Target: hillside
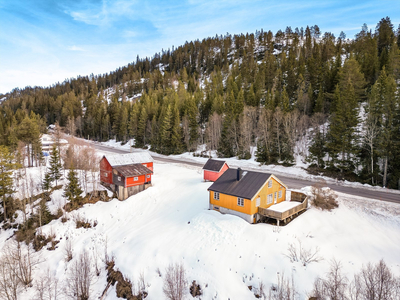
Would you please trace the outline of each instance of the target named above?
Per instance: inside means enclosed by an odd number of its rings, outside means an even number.
[[[239,218],[208,210],[208,183],[203,182],[200,168],[156,163],[152,187],[122,202],[114,199],[109,202],[97,202],[66,214],[67,220],[64,224],[61,219],[53,220],[39,230],[46,236],[53,235],[59,242],[53,251],[44,248],[34,254],[40,256],[40,262],[33,269],[34,287],[23,290],[18,299],[34,299],[38,282],[48,273],[58,280],[60,297],[71,271],[83,250],[87,251],[92,259],[92,272],[97,267],[100,271],[99,276],[94,276],[91,284],[92,298],[97,300],[106,287],[105,252],[115,260],[115,265],[126,278],[130,278],[135,285],[143,273],[148,299],[164,299],[163,286],[167,267],[171,263],[183,264],[189,283],[195,280],[201,286],[203,293],[200,299],[254,299],[254,292],[262,281],[268,296],[270,288],[278,284],[278,276],[283,274],[288,281],[293,280],[298,299],[305,299],[313,288],[314,279],[318,276],[324,277],[329,270],[333,258],[342,264],[341,273],[350,278],[369,262],[375,264],[382,258],[396,277],[400,275],[399,247],[400,218],[396,205],[372,200],[339,195],[339,208],[331,212],[321,211],[313,207],[284,227],[262,224],[251,225]],[[291,244],[297,248],[301,244],[304,249],[317,252],[319,261],[303,265],[300,261],[291,262],[289,248]],[[51,195],[49,207],[55,209],[66,203],[60,190]],[[77,215],[91,223],[96,222],[96,226],[88,229],[76,228]],[[2,247],[12,240],[5,241],[13,231],[3,229],[0,234],[0,243]],[[65,249],[68,242],[72,244],[72,260],[67,263]],[[114,285],[108,291],[105,299],[117,299]],[[309,193],[310,186],[302,190]],[[254,290],[250,291],[248,286],[252,286]]]

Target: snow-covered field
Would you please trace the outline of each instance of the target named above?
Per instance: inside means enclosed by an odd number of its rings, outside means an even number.
[[[400,212],[398,205],[361,198],[339,195],[339,208],[329,212],[311,208],[286,226],[278,228],[267,224],[251,225],[237,217],[208,210],[208,188],[210,183],[203,182],[200,168],[181,165],[155,163],[152,187],[121,202],[115,199],[109,202],[99,202],[87,205],[69,215],[69,221],[63,223],[58,219],[43,227],[43,234],[55,233],[60,242],[56,251],[41,250],[42,263],[37,266],[34,277],[38,277],[48,268],[63,283],[68,270],[83,249],[88,250],[93,257],[97,257],[103,270],[93,286],[93,299],[97,299],[106,286],[106,274],[102,261],[106,243],[108,254],[115,256],[116,268],[135,282],[142,271],[148,286],[148,299],[165,299],[162,290],[165,269],[171,263],[182,263],[186,269],[188,281],[200,283],[204,293],[201,299],[255,299],[248,286],[257,286],[261,280],[268,288],[277,282],[277,273],[293,278],[301,299],[305,299],[317,275],[324,276],[330,265],[330,260],[334,258],[342,263],[344,273],[350,277],[368,262],[376,263],[383,258],[395,275],[400,275]],[[313,250],[319,247],[319,255],[323,260],[304,266],[299,262],[292,263],[287,256],[289,243],[297,245],[299,240],[305,248]],[[73,214],[78,214],[98,223],[96,227],[88,229],[76,229]],[[72,242],[74,257],[72,261],[66,263],[64,249],[67,237]],[[34,299],[34,289],[30,288],[22,294],[21,299]],[[107,299],[117,299],[114,287],[108,291]],[[53,202],[64,201],[60,192],[52,196]],[[0,241],[4,244],[7,231],[0,231]],[[162,278],[157,273],[157,269],[161,270]],[[306,187],[302,191],[309,192],[310,188]]]

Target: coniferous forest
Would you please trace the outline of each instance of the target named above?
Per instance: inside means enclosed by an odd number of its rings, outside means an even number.
[[[137,147],[150,147],[154,151],[164,154],[174,154],[196,150],[198,145],[206,145],[208,150],[216,150],[220,157],[250,158],[254,146],[259,163],[292,165],[297,155],[301,155],[310,163],[309,172],[400,189],[400,31],[388,17],[381,19],[375,28],[369,28],[364,24],[354,38],[347,38],[343,31],[337,38],[330,32],[322,33],[317,25],[300,29],[288,27],[275,33],[261,30],[251,34],[223,35],[187,42],[181,46],[155,53],[152,58],[140,58],[128,65],[106,74],[72,78],[48,87],[25,87],[1,96],[0,143],[16,153],[23,147],[27,152],[29,166],[40,163],[41,155],[40,134],[46,131],[46,125],[58,123],[68,133],[98,141],[106,141],[112,138],[125,142],[135,137]]]

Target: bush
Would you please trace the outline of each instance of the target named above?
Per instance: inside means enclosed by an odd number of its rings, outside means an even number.
[[[312,191],[313,201],[312,199],[311,203],[313,206],[322,210],[326,210],[330,211],[333,209],[337,208],[339,205],[336,199],[338,197],[337,196],[334,191],[333,191],[326,187],[322,187],[322,183],[318,183],[312,187]]]
[[[197,285],[195,280],[193,280],[192,285],[190,287],[190,295],[191,293],[192,297],[201,296],[202,294],[201,286],[198,283]]]

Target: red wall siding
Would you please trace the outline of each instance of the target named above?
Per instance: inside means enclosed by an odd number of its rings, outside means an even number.
[[[138,179],[137,181],[134,181],[134,177],[127,177],[126,180],[126,187],[134,186],[139,185],[141,185],[145,183],[146,176],[144,175],[140,175],[138,176],[134,176],[139,178]]]
[[[225,163],[221,169],[221,171],[219,173],[211,171],[205,170],[204,171],[204,180],[213,181],[213,182],[215,181],[229,168],[227,164]]]
[[[106,183],[111,184],[113,183],[112,176],[112,168],[111,166],[105,157],[103,157],[100,162],[100,178],[101,182],[105,182]]]
[[[153,162],[149,162],[147,163],[142,163],[142,165],[143,165],[152,171],[153,171]]]
[[[151,180],[152,174],[148,174],[147,173],[145,181],[146,183],[151,182]],[[148,179],[147,177],[148,175],[149,177]]]

